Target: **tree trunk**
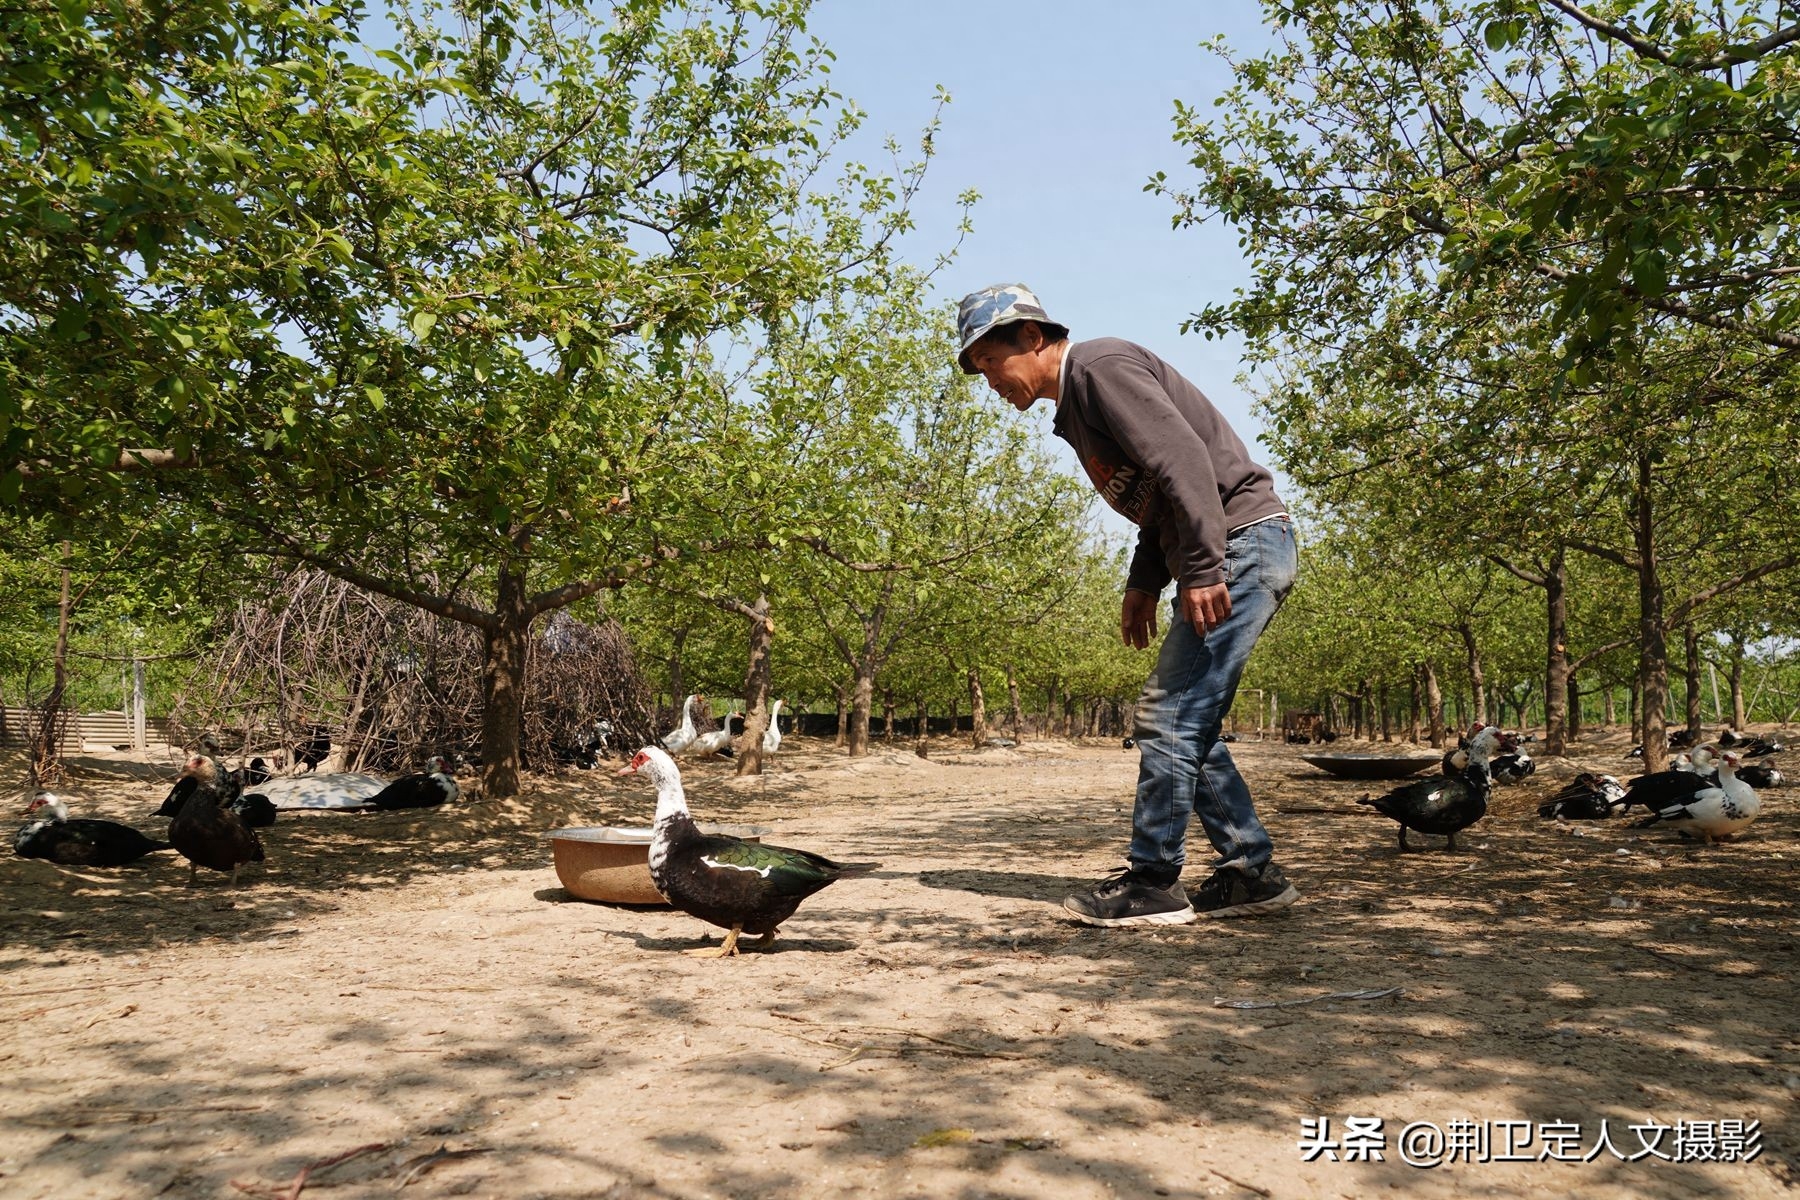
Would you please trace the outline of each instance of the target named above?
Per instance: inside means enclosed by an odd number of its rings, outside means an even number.
[[[737,758],[735,774],[740,777],[760,774],[762,769],[763,743],[770,717],[771,657],[774,623],[769,615],[770,605],[766,595],[759,595],[748,618],[748,655],[746,681],[744,687],[745,727],[736,744]]]
[[[916,697],[917,711],[917,726],[916,731],[917,737],[922,744],[928,735],[928,712],[925,694],[921,692]]]
[[[895,729],[896,707],[893,690],[887,687],[883,692],[884,716],[884,739],[889,741],[893,740]]]
[[[1546,668],[1544,689],[1545,747],[1547,754],[1560,756],[1567,752],[1568,699],[1571,689],[1567,645],[1567,574],[1564,549],[1559,544],[1543,577],[1546,602]]]
[[[1388,687],[1385,681],[1379,687],[1377,700],[1379,712],[1381,739],[1384,743],[1392,741],[1392,732],[1390,719]]]
[[[62,559],[57,635],[54,643],[52,689],[40,709],[38,736],[28,774],[32,789],[42,788],[60,782],[63,773],[62,762],[63,735],[66,724],[64,705],[67,687],[67,655],[72,613],[71,573],[72,543],[66,540],[61,543]]]
[[[847,745],[848,713],[848,690],[841,685],[834,683],[833,688],[836,700],[836,734],[833,746],[840,747]]]
[[[1023,726],[1023,715],[1020,692],[1014,667],[1009,664],[1006,669],[1006,677],[1010,706],[1010,718],[1013,739],[1020,742],[1024,741]]]
[[[1686,662],[1684,677],[1686,730],[1695,745],[1700,741],[1703,716],[1702,708],[1701,658],[1697,628],[1690,622],[1683,627],[1683,639]]]
[[[527,660],[532,616],[526,606],[526,577],[522,568],[508,567],[500,569],[493,623],[484,631],[485,653],[483,677],[482,787],[487,798],[514,796],[520,790],[521,757]]]
[[[1628,715],[1631,741],[1641,747],[1643,739],[1641,713],[1641,684],[1635,680],[1628,686]],[[1641,661],[1639,671],[1641,675]]]
[[[1408,738],[1409,742],[1416,745],[1420,742],[1421,736],[1420,712],[1421,706],[1421,692],[1420,671],[1416,668],[1410,675]]]
[[[1582,705],[1582,697],[1577,677],[1574,672],[1569,672],[1566,681],[1566,742],[1572,743],[1580,737],[1583,722]]]
[[[1734,639],[1728,677],[1730,697],[1732,728],[1739,731],[1744,731],[1748,721],[1743,688],[1743,669],[1745,653],[1745,646],[1742,639]]]
[[[1473,708],[1472,723],[1488,724],[1488,710],[1483,666],[1472,624],[1465,622],[1459,626],[1459,632],[1463,640],[1472,693]]]
[[[1434,749],[1443,747],[1445,735],[1444,700],[1434,663],[1428,659],[1421,664],[1425,692],[1426,710],[1429,732],[1429,743]]]
[[[985,745],[988,737],[985,698],[978,667],[969,667],[966,674],[971,700],[972,730],[972,743],[974,747],[979,748]]]
[[[1071,739],[1074,726],[1074,717],[1077,701],[1073,695],[1065,694],[1063,698],[1063,706],[1061,726],[1061,735],[1065,740]]]
[[[862,757],[869,753],[870,720],[873,698],[873,682],[875,670],[872,661],[858,665],[851,702],[849,726],[849,745],[848,752],[851,757]]]
[[[1057,696],[1057,683],[1053,679],[1046,687],[1045,706],[1042,733],[1043,739],[1048,740],[1052,735],[1054,730]]]
[[[1669,696],[1667,651],[1664,616],[1665,597],[1657,558],[1652,490],[1653,468],[1648,450],[1639,452],[1638,460],[1635,533],[1639,589],[1641,722],[1645,772],[1660,772],[1669,766],[1665,718]]]
[[[1603,691],[1603,707],[1602,716],[1603,726],[1609,730],[1616,727],[1617,721],[1616,705],[1613,686],[1609,684]]]

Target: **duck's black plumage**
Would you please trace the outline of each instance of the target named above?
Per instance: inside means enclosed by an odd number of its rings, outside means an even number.
[[[70,819],[62,800],[43,792],[28,811],[48,810],[46,815],[23,826],[14,838],[15,853],[22,857],[43,859],[63,865],[95,867],[116,867],[133,863],[152,853],[172,849],[170,843],[152,839],[134,828],[117,822],[87,818]]]
[[[277,809],[270,797],[259,793],[245,793],[228,802],[227,808],[238,815],[247,826],[254,828],[271,827],[276,821]]]
[[[1536,772],[1536,764],[1530,755],[1521,751],[1496,757],[1490,764],[1490,776],[1495,783],[1517,783]]]
[[[1469,739],[1467,763],[1459,774],[1431,777],[1406,784],[1380,797],[1364,797],[1359,801],[1398,821],[1400,849],[1408,851],[1407,830],[1448,837],[1450,850],[1455,848],[1455,834],[1485,816],[1492,783],[1487,767],[1491,754],[1503,744],[1498,729],[1488,726]]]
[[[1737,770],[1737,777],[1753,788],[1760,789],[1784,786],[1785,778],[1771,760],[1761,763],[1744,765]]]
[[[644,772],[658,787],[657,813],[649,855],[651,880],[675,908],[729,931],[719,956],[736,954],[738,934],[749,931],[771,942],[778,926],[791,916],[805,899],[839,879],[865,874],[877,868],[879,863],[839,863],[807,851],[700,832],[688,812],[678,770],[669,755],[658,747],[645,747],[621,773]]]
[[[1598,820],[1610,817],[1614,809],[1623,799],[1626,789],[1615,776],[1584,771],[1538,807],[1539,816],[1546,819],[1557,818],[1568,820]]]
[[[312,771],[328,757],[332,746],[328,728],[321,725],[314,725],[309,729],[307,737],[294,747],[294,762]]]
[[[1628,810],[1634,806],[1641,806],[1653,812],[1688,802],[1697,793],[1717,786],[1717,773],[1674,769],[1639,776],[1630,780],[1626,791],[1619,804],[1621,810]]]
[[[459,793],[458,785],[445,769],[444,759],[433,757],[427,762],[428,772],[400,777],[373,797],[370,802],[378,810],[412,809],[439,806],[455,799]]]
[[[803,900],[839,879],[867,873],[880,865],[875,863],[839,863],[807,851],[747,841],[730,836],[702,833],[689,816],[679,815],[668,821],[666,855],[651,864],[651,879],[676,908],[715,925],[756,935],[769,935],[795,912]]]
[[[179,812],[182,806],[198,785],[198,778],[184,771],[177,780],[154,815],[173,818]],[[240,795],[243,785],[238,771],[227,772],[222,769],[217,759],[210,755],[199,755],[212,765],[213,778],[222,804],[229,806]]]
[[[264,861],[264,851],[259,838],[242,817],[228,807],[230,799],[212,760],[198,755],[188,760],[184,773],[195,779],[196,784],[172,820],[169,829],[169,840],[177,851],[191,862],[190,885],[198,866],[229,873],[235,886],[239,868],[246,862]]]

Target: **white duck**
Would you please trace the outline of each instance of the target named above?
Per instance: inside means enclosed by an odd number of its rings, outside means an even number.
[[[719,754],[730,754],[732,738],[731,727],[732,721],[740,714],[730,713],[724,719],[720,729],[697,736],[688,746],[687,753],[699,757],[707,757]]]
[[[772,754],[778,751],[782,740],[782,736],[778,722],[778,717],[783,701],[778,698],[774,703],[770,713],[768,724],[762,739],[761,747],[763,754]]]
[[[1707,843],[1735,835],[1754,821],[1760,813],[1760,801],[1750,785],[1737,778],[1736,769],[1741,763],[1741,757],[1727,750],[1717,760],[1718,780],[1716,786],[1702,788],[1685,798],[1658,808],[1650,817],[1635,823],[1635,827],[1645,827],[1662,823],[1668,824]]]
[[[671,753],[680,753],[689,747],[695,739],[697,733],[692,716],[692,707],[699,694],[689,694],[683,702],[681,725],[662,739],[662,747]]]

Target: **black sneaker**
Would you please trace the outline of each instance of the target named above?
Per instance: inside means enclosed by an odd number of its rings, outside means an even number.
[[[1235,917],[1271,913],[1293,904],[1300,896],[1277,865],[1268,862],[1256,876],[1231,868],[1217,870],[1195,893],[1192,904],[1198,915],[1209,918]]]
[[[1107,927],[1156,924],[1183,924],[1195,921],[1196,915],[1178,879],[1165,886],[1159,886],[1138,876],[1128,867],[1119,869],[1089,890],[1069,895],[1063,907],[1087,924]]]

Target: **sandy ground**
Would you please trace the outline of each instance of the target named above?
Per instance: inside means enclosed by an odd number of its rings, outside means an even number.
[[[1109,745],[1040,744],[976,753],[939,743],[928,761],[878,742],[876,756],[856,763],[794,741],[766,782],[734,783],[720,766],[689,769],[690,797],[700,817],[770,826],[770,840],[886,865],[814,897],[784,929],[776,950],[719,962],[681,955],[707,928],[679,913],[574,902],[557,884],[540,831],[571,823],[646,823],[653,798],[644,782],[597,773],[536,781],[528,796],[425,813],[287,815],[265,835],[269,861],[234,892],[214,873],[189,891],[186,864],[165,854],[141,868],[79,872],[10,857],[1,864],[0,1191],[12,1198],[281,1196],[304,1167],[366,1146],[379,1147],[308,1177],[304,1191],[328,1196],[627,1197],[1366,1197],[1394,1187],[1428,1196],[1785,1197],[1800,1180],[1800,1019],[1795,1016],[1797,791],[1771,793],[1762,819],[1740,843],[1704,849],[1615,822],[1569,831],[1535,818],[1534,803],[1579,764],[1559,761],[1509,790],[1459,852],[1398,855],[1393,823],[1349,806],[1371,785],[1329,780],[1274,744],[1235,747],[1303,902],[1278,917],[1115,932],[1065,921],[1060,897],[1114,865],[1122,849],[1137,756]],[[95,755],[76,762],[76,811],[163,829],[150,814],[165,788],[139,765]],[[1500,1161],[1508,1134],[1577,1124],[1576,1158],[1593,1150],[1604,1119],[1612,1147],[1590,1162]],[[1328,1117],[1333,1141],[1351,1116],[1383,1121],[1383,1161],[1301,1150],[1302,1122]],[[1414,1121],[1491,1142],[1437,1168],[1402,1162],[1400,1133]],[[1675,1159],[1675,1123],[1690,1122],[1686,1155],[1730,1156],[1738,1123],[1761,1122],[1754,1161],[1672,1161],[1643,1152],[1643,1137]],[[1624,769],[1618,738],[1583,744],[1584,764]],[[1330,993],[1398,987],[1389,999],[1320,1001]],[[1429,1133],[1413,1133],[1409,1154],[1430,1159]]]

